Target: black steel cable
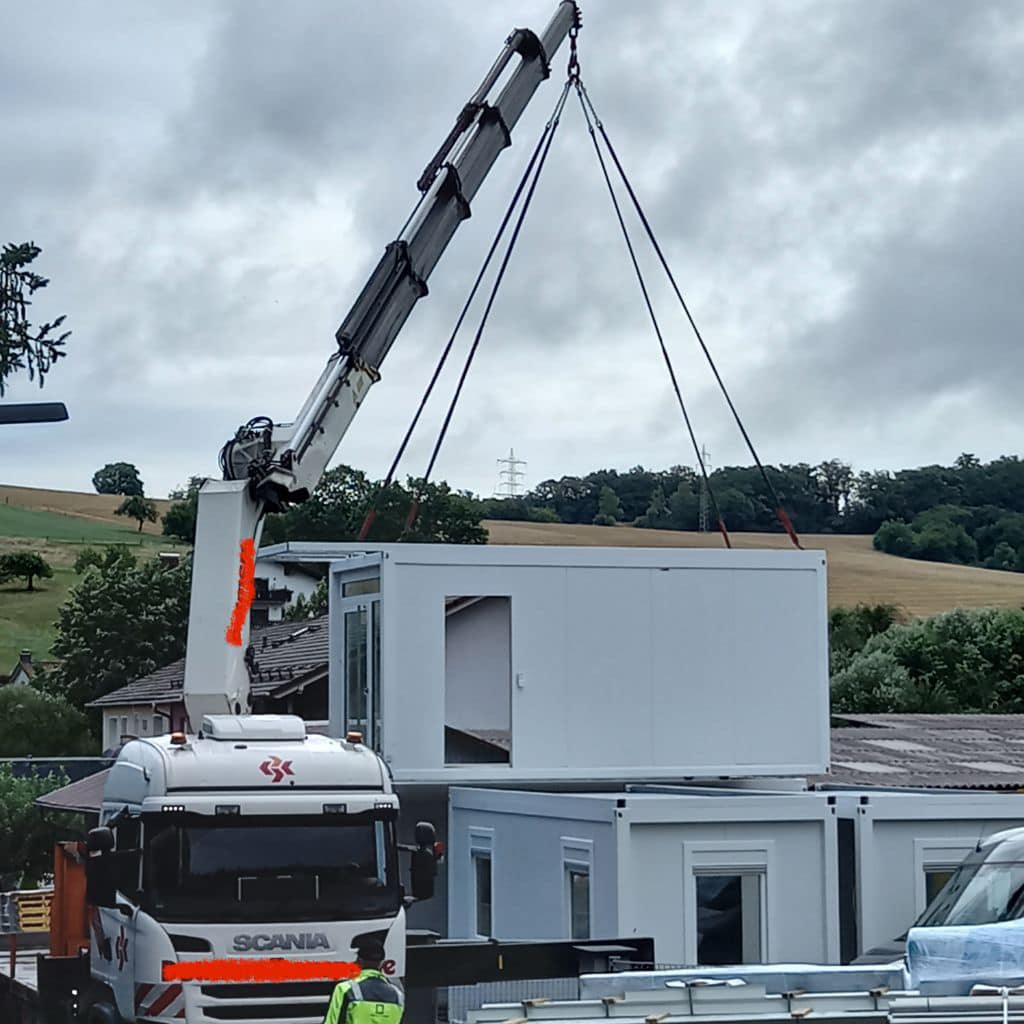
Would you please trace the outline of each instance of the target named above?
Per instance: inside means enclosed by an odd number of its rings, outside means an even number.
[[[727,547],[732,547],[729,535],[720,512],[692,424],[670,356],[668,352],[632,242],[603,156],[600,149],[592,120],[582,95],[582,85],[577,78],[575,84],[581,107],[593,145],[623,236],[664,361],[699,465],[704,484],[707,489],[717,521]]]
[[[725,385],[700,331],[678,286],[646,215],[626,174],[615,150],[584,86],[579,82],[577,87],[585,106],[591,113],[604,142],[656,253],[705,356],[746,444],[775,503],[777,516],[796,548],[802,547],[789,518],[783,507],[776,490],[759,458],[751,440]]]
[[[550,124],[550,131],[546,130],[543,149],[504,256],[492,286],[490,294],[474,339],[467,356],[465,363],[422,480],[424,485],[429,480],[447,433],[458,401],[480,343],[496,298],[533,197],[560,121],[571,83],[567,81],[564,86]],[[406,532],[410,529],[418,514],[418,500],[414,499],[406,523]]]
[[[545,141],[553,131],[552,126],[560,115],[569,87],[567,82],[552,113],[543,130],[522,177],[509,204],[487,254],[416,411],[391,464],[385,479],[377,495],[383,494],[392,484],[399,464],[417,427],[422,414],[451,352],[459,332],[520,199],[536,163],[544,149]],[[365,540],[376,515],[377,509],[376,500],[367,513],[358,536],[359,541]]]

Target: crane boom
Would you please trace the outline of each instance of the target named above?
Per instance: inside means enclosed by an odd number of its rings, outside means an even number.
[[[199,491],[183,695],[189,722],[196,728],[206,714],[247,714],[249,703],[247,586],[252,584],[252,564],[264,515],[307,499],[316,486],[371,386],[379,379],[380,366],[417,301],[428,293],[427,280],[462,221],[470,216],[470,204],[501,151],[511,144],[511,132],[542,81],[549,77],[551,62],[569,31],[580,24],[576,0],[562,0],[541,36],[528,29],[514,29],[497,59],[416,184],[422,195],[402,234],[388,246],[336,334],[337,347],[293,423],[277,424],[261,416],[242,426],[220,452],[223,480],[207,482]],[[496,100],[488,99],[507,74]]]

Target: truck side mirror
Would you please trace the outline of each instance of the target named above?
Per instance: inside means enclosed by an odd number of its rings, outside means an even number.
[[[114,908],[116,904],[115,859],[108,855],[91,856],[85,863],[86,885],[86,897],[87,903],[95,907]]]
[[[436,830],[430,822],[418,822],[414,832],[416,847],[411,856],[411,890],[413,898],[418,901],[432,898],[435,890],[435,880],[437,872],[437,858],[435,850],[436,838]]]
[[[103,855],[108,853],[115,847],[113,831],[108,827],[99,827],[93,829],[88,832],[86,840],[87,849],[92,853]]]
[[[99,827],[89,831],[86,838],[86,844],[89,854],[85,867],[86,871],[86,894],[87,902],[96,907],[113,908],[116,904],[115,859],[112,853],[115,844],[113,832],[109,827]]]
[[[424,848],[413,851],[411,858],[411,889],[413,898],[418,901],[432,898],[434,894],[436,870],[436,861],[432,851]]]

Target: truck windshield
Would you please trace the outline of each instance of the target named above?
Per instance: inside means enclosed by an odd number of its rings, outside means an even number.
[[[319,921],[370,918],[393,915],[401,904],[393,823],[367,815],[296,817],[216,816],[161,813],[144,817],[143,907],[158,920],[200,922]]]
[[[969,855],[959,867],[932,903],[916,922],[916,927],[954,926],[988,924],[1020,918],[1024,912],[1024,862],[992,860],[993,855],[998,855],[997,849]]]

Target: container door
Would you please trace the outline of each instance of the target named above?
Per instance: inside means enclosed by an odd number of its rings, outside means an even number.
[[[339,612],[343,626],[343,645],[345,720],[345,731],[357,731],[362,733],[366,745],[379,752],[381,748],[382,720],[379,678],[380,660],[380,613],[379,580],[375,578],[345,583]]]

